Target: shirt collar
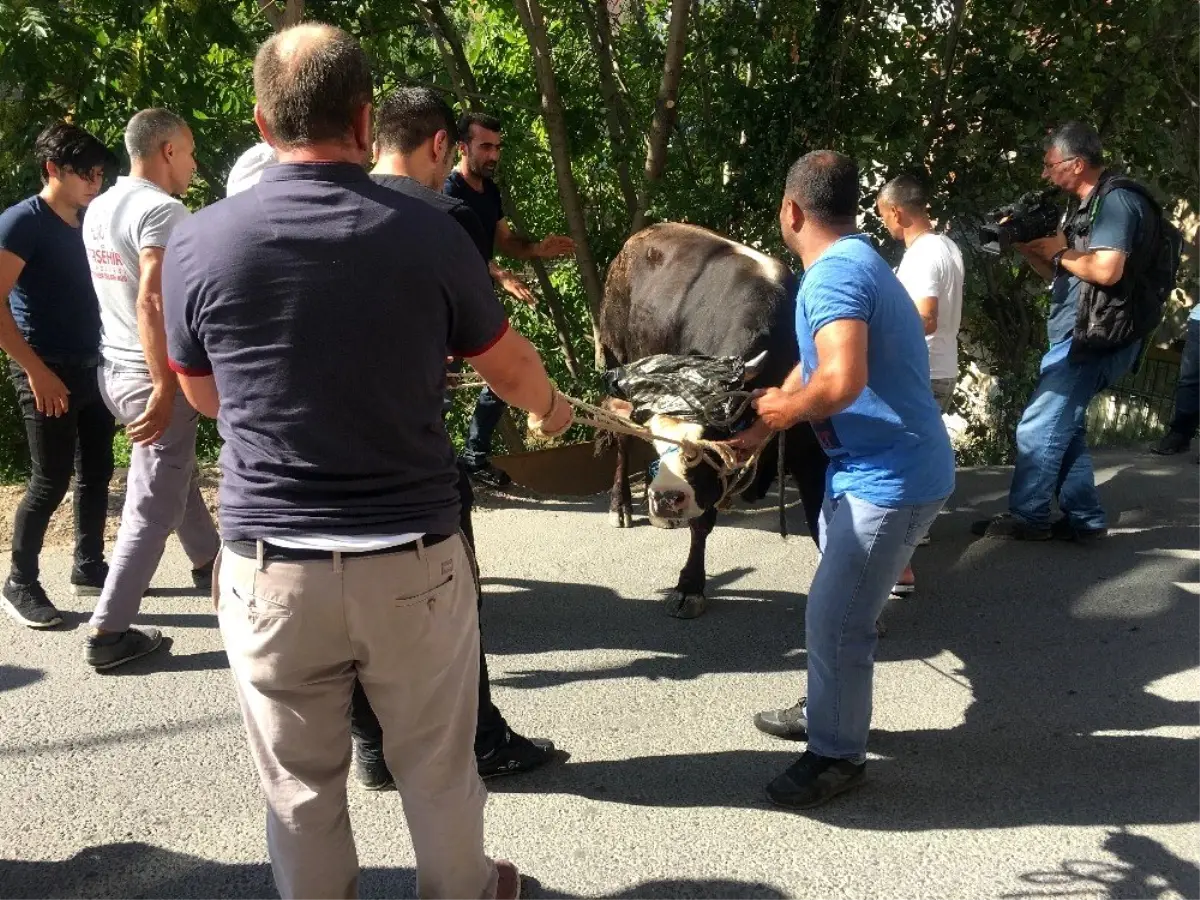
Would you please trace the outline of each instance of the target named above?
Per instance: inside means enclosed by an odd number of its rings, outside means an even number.
[[[261,177],[261,182],[294,181],[327,181],[337,183],[354,183],[371,181],[365,168],[352,162],[293,162],[276,164],[264,170]]]

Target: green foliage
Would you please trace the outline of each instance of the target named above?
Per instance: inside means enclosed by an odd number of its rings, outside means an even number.
[[[1004,462],[1044,337],[1045,293],[1014,260],[982,256],[968,244],[982,213],[1037,185],[1043,136],[1049,126],[1076,117],[1098,126],[1112,158],[1193,214],[1200,189],[1197,108],[1200,37],[1191,0],[1085,3],[1074,0],[968,0],[948,70],[945,66],[957,0],[695,0],[689,27],[677,116],[664,177],[650,192],[650,217],[696,222],[786,258],[775,218],[786,168],[803,152],[828,145],[853,155],[863,164],[865,227],[884,238],[870,211],[874,188],[902,169],[924,170],[935,187],[935,211],[967,248],[968,278],[964,332],[970,351],[1001,376],[995,415],[971,423],[980,461]],[[200,176],[186,199],[193,207],[216,201],[233,159],[255,140],[251,71],[254,48],[271,31],[255,0],[0,0],[0,200],[5,206],[37,188],[28,148],[47,120],[67,115],[118,148],[124,121],[138,108],[165,104],[189,118],[196,133]],[[627,132],[611,134],[594,40],[595,0],[542,0],[592,252],[602,265],[619,250],[631,222],[617,173],[623,163],[639,185],[662,67],[669,0],[620,0],[611,30],[621,92],[614,109]],[[567,225],[553,170],[528,41],[511,0],[444,1],[481,96],[472,102],[504,117],[506,145],[502,174],[531,234],[563,233]],[[373,59],[380,91],[411,82],[433,84],[453,96],[456,86],[416,0],[308,0],[306,17],[333,22],[358,35]],[[561,386],[589,397],[596,393],[587,302],[576,266],[562,262],[553,271],[575,355],[588,371],[570,377],[548,314],[512,308],[514,323],[535,342]],[[21,469],[10,404],[0,395],[0,473]],[[465,396],[449,419],[459,441],[468,411]]]

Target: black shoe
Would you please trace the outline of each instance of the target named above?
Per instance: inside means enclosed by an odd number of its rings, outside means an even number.
[[[1083,528],[1072,525],[1065,515],[1051,523],[1050,529],[1053,539],[1084,543],[1108,536],[1108,528]]]
[[[465,467],[470,479],[484,486],[492,488],[500,488],[510,485],[512,480],[508,474],[488,461],[482,467]]]
[[[807,740],[806,698],[801,698],[795,705],[789,708],[759,712],[754,718],[754,724],[760,731],[773,736],[791,740]]]
[[[381,754],[367,752],[363,752],[362,748],[356,740],[354,746],[355,775],[361,787],[369,791],[382,791],[395,787],[395,781],[386,763]]]
[[[157,649],[162,643],[162,633],[156,628],[146,626],[131,628],[124,632],[92,635],[87,639],[86,662],[98,671],[110,669],[146,655]]]
[[[976,520],[971,527],[972,533],[977,536],[1015,540],[1032,541],[1043,541],[1050,540],[1052,536],[1050,527],[1040,527],[1034,526],[1008,513],[1004,513],[987,520]]]
[[[767,786],[766,791],[770,800],[778,806],[794,809],[808,809],[824,803],[836,795],[860,785],[865,777],[866,763],[857,764],[850,761],[823,757],[807,751],[796,762]]]
[[[16,621],[30,628],[39,629],[47,629],[61,624],[62,616],[47,596],[39,581],[24,586],[7,579],[2,590],[2,605],[5,612]]]
[[[1191,443],[1191,438],[1181,433],[1173,431],[1168,431],[1157,444],[1150,448],[1152,453],[1165,456],[1178,454],[1186,451]]]
[[[85,569],[78,567],[73,568],[70,578],[73,595],[80,597],[88,597],[101,595],[109,570],[108,564],[102,561]]]
[[[502,745],[484,755],[477,755],[477,764],[480,777],[486,779],[506,775],[513,775],[531,771],[544,765],[554,757],[554,743],[548,740],[539,738],[529,739],[509,730]]]
[[[194,587],[198,590],[206,592],[211,592],[213,585],[213,577],[215,558],[205,565],[191,570],[191,575]]]

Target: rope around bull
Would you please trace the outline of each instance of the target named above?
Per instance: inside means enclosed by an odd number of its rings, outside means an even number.
[[[734,494],[743,490],[754,481],[763,449],[768,445],[768,440],[742,463],[726,443],[708,440],[680,440],[656,433],[651,429],[610,411],[559,392],[569,404],[584,415],[575,415],[576,423],[591,428],[634,437],[653,444],[657,441],[680,447],[685,468],[690,469],[703,462],[714,469],[721,483],[722,492],[716,506],[720,507]],[[726,427],[740,419],[750,407],[754,397],[751,391],[727,391],[714,394],[697,411],[705,417],[704,423],[713,427]],[[787,536],[783,481],[785,473],[784,433],[778,432],[778,474],[780,489],[779,519],[780,535]],[[458,379],[451,386],[455,390],[487,387],[482,379]],[[738,401],[732,413],[719,419],[711,411],[730,398]]]

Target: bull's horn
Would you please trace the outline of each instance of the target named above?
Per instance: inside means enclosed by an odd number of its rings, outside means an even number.
[[[754,379],[760,372],[764,366],[768,356],[768,351],[764,350],[757,355],[744,363],[744,374],[743,378],[744,382],[748,382]]]

